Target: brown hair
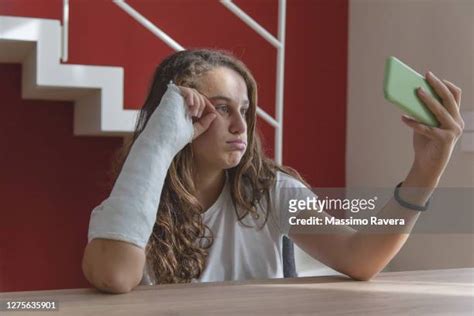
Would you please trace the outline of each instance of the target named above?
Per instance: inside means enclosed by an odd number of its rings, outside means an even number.
[[[166,90],[170,79],[178,85],[195,88],[199,76],[217,67],[228,67],[241,75],[247,86],[250,104],[246,116],[248,138],[246,151],[238,165],[228,170],[232,201],[239,221],[250,214],[258,219],[257,206],[264,195],[269,206],[269,191],[274,184],[278,170],[297,178],[309,187],[296,170],[290,167],[278,165],[264,154],[256,127],[257,85],[251,73],[244,63],[235,57],[229,52],[221,50],[197,49],[177,52],[164,59],[154,73],[148,95],[139,115],[133,136],[120,150],[112,169],[111,177],[116,178],[134,142],[143,130]],[[213,242],[212,231],[202,222],[202,213],[205,211],[196,198],[196,189],[193,182],[193,156],[191,145],[187,144],[174,158],[168,170],[161,196],[155,224],[146,249],[147,261],[154,283],[184,283],[199,278],[205,267],[206,256]],[[265,211],[265,219],[262,226],[266,224],[270,210]]]

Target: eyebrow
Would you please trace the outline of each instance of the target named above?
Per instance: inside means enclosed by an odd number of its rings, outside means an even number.
[[[223,100],[229,102],[229,103],[233,101],[229,98],[225,96],[219,95],[211,97],[210,97],[207,99],[212,100]],[[249,101],[247,100],[246,100],[242,103],[245,105],[249,105]]]

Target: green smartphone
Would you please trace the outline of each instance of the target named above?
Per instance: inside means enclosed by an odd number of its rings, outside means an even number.
[[[424,124],[435,127],[439,127],[439,122],[429,109],[424,104],[417,95],[416,90],[419,87],[423,87],[426,92],[437,99],[442,105],[442,100],[431,87],[424,77],[395,57],[391,56],[387,58],[385,66],[384,87],[384,93],[385,99],[399,107],[404,112],[418,121]]]

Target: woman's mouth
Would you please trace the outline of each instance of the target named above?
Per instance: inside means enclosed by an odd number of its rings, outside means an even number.
[[[246,146],[246,143],[244,141],[240,140],[236,140],[234,141],[230,141],[226,142],[230,145],[231,148],[238,150],[245,150]]]

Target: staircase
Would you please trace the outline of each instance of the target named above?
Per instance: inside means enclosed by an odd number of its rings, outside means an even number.
[[[74,101],[74,135],[81,136],[127,136],[134,131],[138,110],[128,110],[123,108],[124,72],[123,67],[113,67],[82,65],[61,64],[61,26],[59,20],[3,16],[0,16],[0,63],[22,63],[22,97],[26,99],[34,99]]]

